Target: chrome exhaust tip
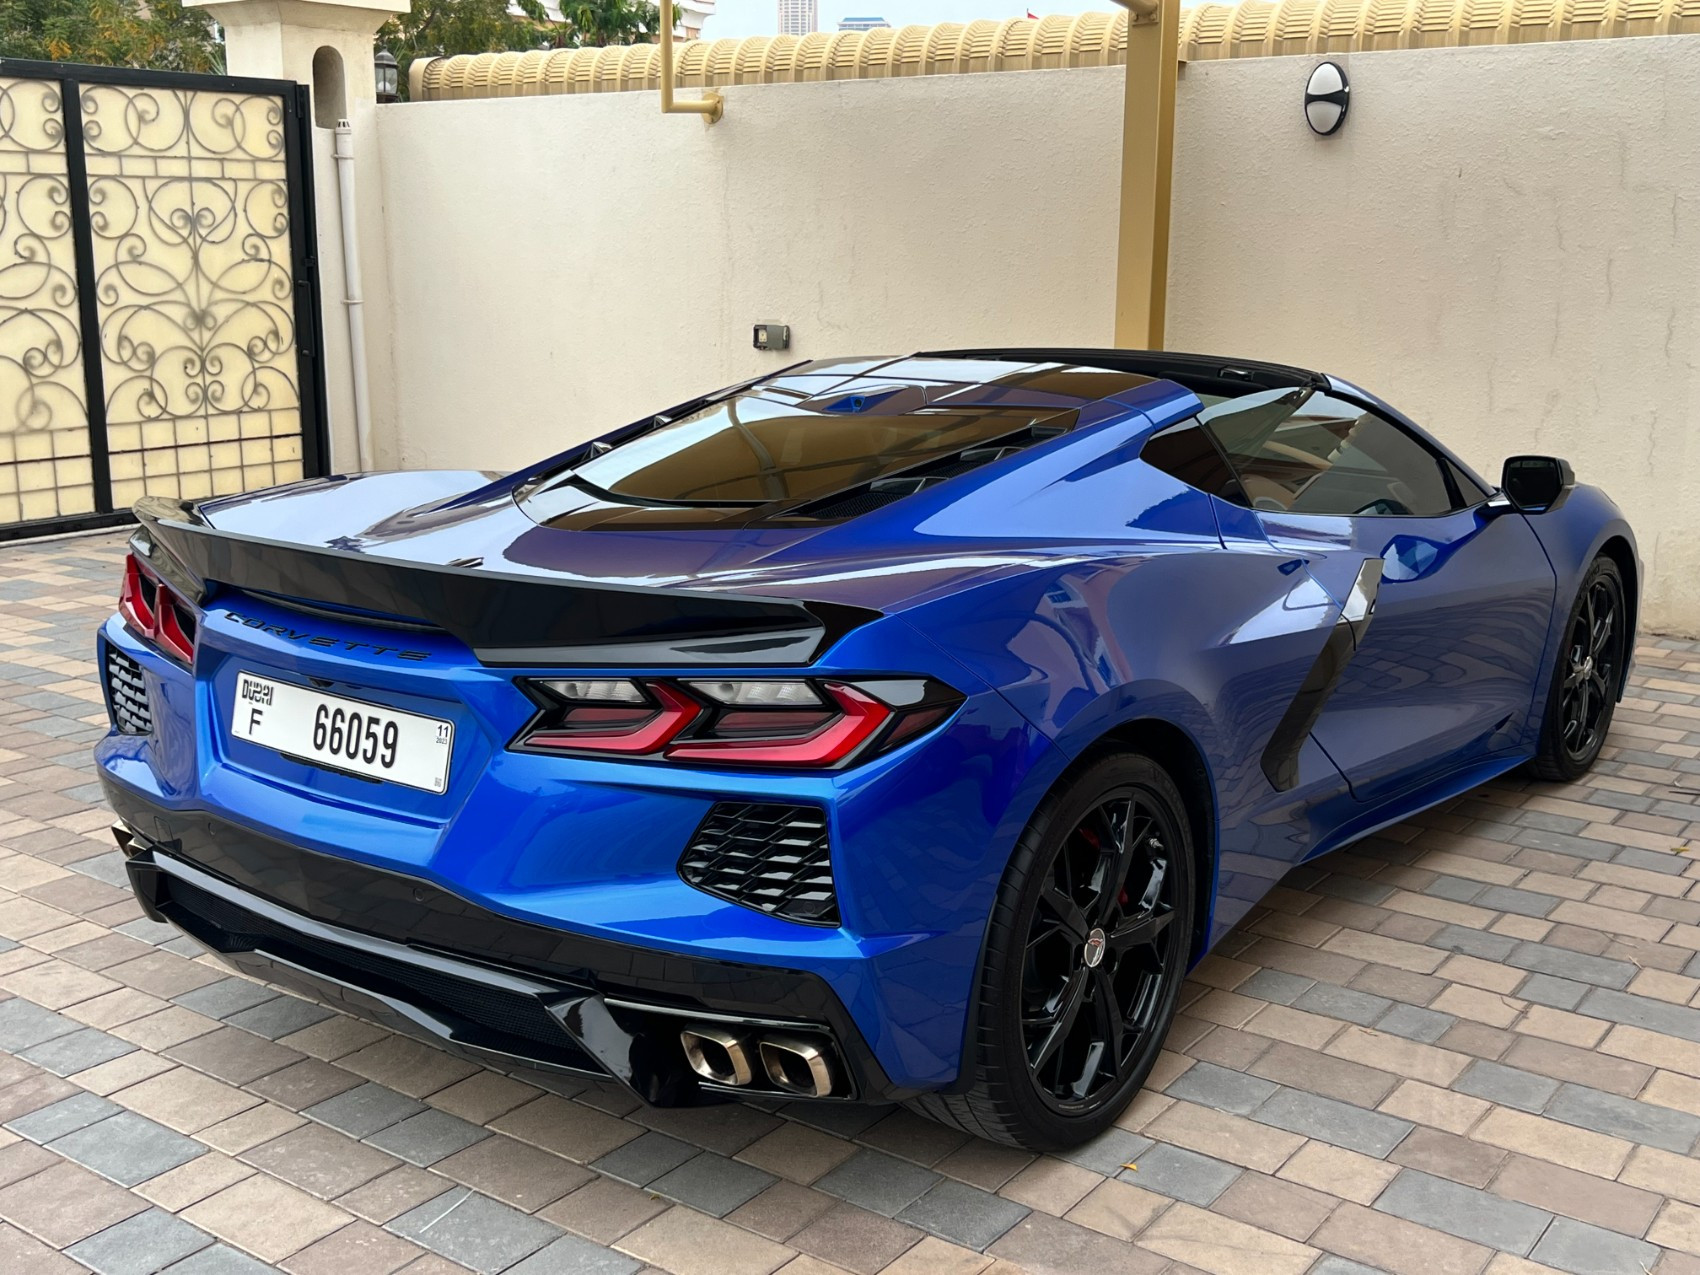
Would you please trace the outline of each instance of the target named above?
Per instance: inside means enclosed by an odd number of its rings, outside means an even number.
[[[811,1097],[828,1097],[833,1091],[833,1076],[830,1062],[824,1051],[815,1044],[799,1038],[780,1036],[767,1036],[759,1041],[759,1055],[768,1078],[777,1088]]]
[[[746,1042],[742,1037],[723,1028],[704,1025],[683,1029],[679,1035],[689,1066],[699,1077],[718,1084],[739,1087],[748,1086],[754,1078],[754,1071]]]

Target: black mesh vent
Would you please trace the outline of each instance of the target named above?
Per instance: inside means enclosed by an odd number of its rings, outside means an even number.
[[[831,926],[839,924],[825,812],[816,807],[724,802],[713,806],[680,860],[679,873],[688,884],[734,903],[802,923]]]
[[[106,654],[106,686],[111,716],[120,733],[134,735],[151,735],[153,728],[150,701],[142,670],[138,663],[117,648],[109,645]]]

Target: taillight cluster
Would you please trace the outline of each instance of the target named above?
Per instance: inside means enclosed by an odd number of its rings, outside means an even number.
[[[889,750],[946,719],[962,701],[962,696],[944,684],[925,678],[856,679],[659,679],[527,678],[519,683],[541,709],[511,745],[526,751],[607,755],[726,765],[833,768]]]
[[[127,556],[119,602],[120,614],[131,629],[172,658],[186,665],[193,663],[196,636],[198,624],[195,610],[131,553]]]

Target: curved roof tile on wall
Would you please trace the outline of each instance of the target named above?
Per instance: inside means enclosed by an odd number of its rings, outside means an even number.
[[[1204,3],[1182,10],[1180,55],[1187,60],[1700,33],[1700,0],[1245,0],[1237,4]],[[785,36],[693,41],[676,46],[678,87],[701,87],[1124,64],[1128,13],[1116,12],[999,20]],[[659,87],[657,47],[646,45],[469,55],[413,63],[413,99],[428,100],[655,89]]]

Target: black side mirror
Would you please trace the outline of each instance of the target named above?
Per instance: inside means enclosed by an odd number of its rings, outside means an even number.
[[[1519,512],[1533,514],[1548,512],[1561,504],[1575,482],[1573,470],[1567,461],[1557,457],[1525,455],[1507,458],[1503,465],[1500,496]]]

